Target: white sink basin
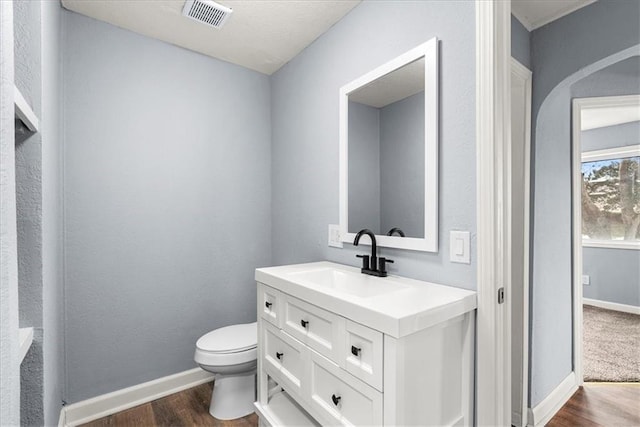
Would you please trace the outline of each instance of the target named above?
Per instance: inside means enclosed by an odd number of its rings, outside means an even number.
[[[463,289],[395,276],[381,278],[362,274],[359,268],[324,261],[312,263],[261,268],[256,269],[255,279],[259,282],[274,289],[365,325],[394,337],[399,338],[465,313],[476,308],[476,297],[475,292]]]
[[[396,292],[409,288],[408,287],[390,278],[381,278],[348,271],[338,270],[334,268],[325,268],[312,270],[296,272],[290,274],[291,278],[300,282],[363,298],[368,298]]]

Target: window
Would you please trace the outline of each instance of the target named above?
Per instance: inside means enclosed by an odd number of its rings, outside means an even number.
[[[582,154],[582,234],[584,246],[627,247],[640,249],[640,145],[586,152]]]

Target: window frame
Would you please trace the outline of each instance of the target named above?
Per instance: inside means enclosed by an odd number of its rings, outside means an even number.
[[[605,149],[582,152],[580,166],[586,162],[621,159],[631,157],[640,157],[640,143],[633,145],[623,146]],[[582,247],[617,249],[625,249],[640,250],[640,240],[635,242],[620,240],[582,239]]]

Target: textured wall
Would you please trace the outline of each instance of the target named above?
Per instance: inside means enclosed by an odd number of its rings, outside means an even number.
[[[43,314],[43,408],[45,425],[55,425],[58,420],[62,399],[62,387],[64,382],[63,349],[63,327],[62,323],[63,309],[62,253],[61,162],[62,149],[60,112],[61,108],[61,57],[60,53],[61,7],[57,1],[41,2],[42,92],[41,126],[42,148],[42,246]]]
[[[270,148],[269,77],[102,23],[70,12],[64,12],[64,130],[65,312],[66,400],[73,402],[195,367],[193,356],[196,340],[209,330],[231,324],[256,321],[254,268],[271,264],[270,247]]]
[[[581,133],[581,140],[582,152],[622,147],[632,145],[638,145],[640,142],[640,121],[636,121],[618,125],[588,130]]]
[[[590,285],[583,287],[583,297],[621,304],[640,306],[640,251],[619,249],[583,247],[583,274],[590,275]],[[582,80],[574,85],[572,90],[586,96],[597,93],[601,95],[626,94],[640,93],[640,57],[634,57],[606,68]],[[582,152],[640,144],[640,122],[635,122],[583,131],[581,136]]]
[[[475,7],[473,2],[432,1],[428,2],[380,2],[362,2],[300,54],[272,76],[272,160],[273,254],[276,265],[325,259],[358,266],[355,254],[368,250],[345,244],[344,249],[327,248],[327,224],[338,223],[339,215],[338,186],[338,97],[340,87],[367,72],[433,37],[440,38],[440,217],[440,250],[435,254],[382,248],[381,253],[397,261],[391,271],[405,276],[474,289],[476,276],[475,232],[476,228],[475,195]],[[449,263],[448,235],[452,229],[471,231],[471,265]]]
[[[380,229],[380,109],[373,107],[349,101],[348,113],[349,167],[349,232],[357,232],[362,229],[369,228],[375,233],[379,233]]]
[[[640,250],[601,248],[593,248],[583,247],[583,274],[590,275],[590,286],[583,286],[583,297],[603,301],[640,307]]]
[[[531,57],[533,69],[533,101],[532,120],[534,132],[532,139],[533,160],[532,169],[532,237],[530,334],[531,338],[530,399],[532,406],[539,404],[572,370],[572,327],[571,193],[570,107],[572,95],[571,85],[594,72],[631,55],[640,43],[640,3],[633,1],[609,1],[597,2],[533,31],[531,41]]]
[[[18,242],[19,313],[20,327],[34,327],[33,343],[21,366],[21,425],[43,425],[43,296],[42,243],[42,136],[40,132],[32,134],[25,131],[16,136],[16,198]],[[15,38],[16,43],[15,58],[16,84],[33,109],[37,116],[41,115],[41,2],[22,0],[14,2]]]
[[[400,227],[408,237],[424,237],[424,203],[425,181],[425,123],[424,92],[417,94],[381,108],[380,117],[380,201],[381,234],[385,234],[394,227]]]
[[[18,280],[17,249],[15,172],[14,117],[13,97],[14,67],[13,2],[1,1],[0,6],[0,374],[0,426],[18,426],[20,421],[20,393],[18,329]]]
[[[523,65],[531,70],[530,34],[530,33],[515,16],[511,15],[511,55]]]

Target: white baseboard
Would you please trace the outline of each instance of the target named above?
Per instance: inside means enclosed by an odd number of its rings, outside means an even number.
[[[99,396],[63,407],[60,416],[62,424],[67,427],[77,426],[157,399],[213,380],[214,375],[199,368],[195,368],[190,370],[171,375]]]
[[[65,427],[66,425],[66,412],[65,407],[62,407],[60,413],[58,424],[58,427]]]
[[[571,372],[546,398],[535,407],[529,409],[528,420],[528,425],[536,427],[546,425],[551,419],[571,397],[578,388],[575,375],[575,372]]]
[[[623,312],[634,314],[640,314],[640,306],[635,306],[622,304],[609,302],[605,301],[586,298],[583,298],[583,304],[589,305],[601,308]]]

